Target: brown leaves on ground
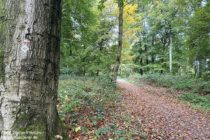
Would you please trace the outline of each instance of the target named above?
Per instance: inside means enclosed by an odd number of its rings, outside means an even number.
[[[139,86],[135,86],[120,79],[118,82],[120,88],[122,88],[124,98],[123,102],[124,106],[129,112],[133,117],[136,122],[140,122],[143,126],[144,130],[148,135],[148,140],[210,140],[210,114],[199,111],[194,110],[184,103],[172,97],[166,95],[169,95],[166,88],[155,87],[144,83],[143,85]]]
[[[65,118],[64,122],[67,127],[67,133],[70,139],[77,140],[132,140],[144,140],[146,136],[147,137],[145,133],[143,131],[140,123],[138,123],[131,118],[126,109],[122,106],[121,107],[121,102],[120,102],[113,107],[111,104],[106,106],[104,112],[97,112],[92,108],[87,107],[78,109],[73,113],[65,116]]]
[[[78,78],[73,79],[60,81],[59,94],[59,98],[57,106],[59,111],[59,114],[67,129],[66,128],[68,138],[74,140],[145,140],[147,137],[142,128],[140,123],[137,123],[131,116],[128,112],[125,107],[122,106],[122,99],[121,90],[116,90],[115,86],[107,81],[98,80],[90,78]]]

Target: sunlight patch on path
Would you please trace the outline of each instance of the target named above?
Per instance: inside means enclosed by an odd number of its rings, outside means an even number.
[[[118,80],[117,78],[117,83],[130,83],[128,82],[124,79],[119,78]]]

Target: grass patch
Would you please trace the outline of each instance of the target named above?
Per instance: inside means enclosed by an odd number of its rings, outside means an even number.
[[[190,90],[194,92],[194,93],[205,94],[205,95],[210,93],[210,81],[206,81],[202,79],[199,79],[193,78],[189,76],[183,76],[165,75],[156,74],[153,74],[145,76],[145,79],[149,80],[156,83],[157,84],[161,86],[169,87],[178,90]]]
[[[197,109],[197,108],[199,109],[203,109],[207,111],[210,111],[210,95],[208,95],[202,96],[195,93],[185,93],[180,95],[180,99],[181,99],[190,103],[193,107]]]
[[[95,140],[102,139],[112,139],[116,140],[133,139],[137,137],[142,139],[146,138],[146,136],[141,129],[141,126],[134,123],[133,124],[127,113],[126,115],[121,104],[121,95],[117,92],[115,87],[110,81],[110,79],[103,77],[94,78],[90,77],[73,77],[69,78],[64,77],[60,80],[59,91],[59,98],[58,107],[59,113],[66,126],[68,130],[68,134],[70,139],[91,139]]]

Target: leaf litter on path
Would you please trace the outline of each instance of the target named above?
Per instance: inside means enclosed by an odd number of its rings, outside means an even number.
[[[168,92],[166,88],[162,88],[149,85],[147,83],[143,83],[140,87],[131,84],[123,80],[119,80],[118,83],[119,87],[122,89],[123,95],[123,102],[124,106],[127,110],[133,116],[134,120],[139,121],[142,123],[144,130],[148,135],[148,140],[210,140],[210,114],[202,112],[203,111],[194,110],[188,105],[171,96],[167,96]]]

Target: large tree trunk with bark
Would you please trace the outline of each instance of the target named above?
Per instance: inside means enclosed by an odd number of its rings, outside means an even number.
[[[61,0],[6,0],[7,29],[6,38],[6,46],[4,58],[5,70],[4,88],[1,89],[0,98],[0,140],[8,140],[23,139],[27,136],[29,140],[33,136],[40,140],[44,140],[53,139],[57,131],[58,115],[56,107],[59,69],[59,54],[60,36]]]
[[[123,0],[118,0],[119,14],[119,30],[118,41],[118,45],[116,53],[116,59],[115,64],[113,68],[112,81],[115,82],[116,82],[119,68],[120,66],[121,60],[121,56],[123,44],[123,18],[124,4]]]

